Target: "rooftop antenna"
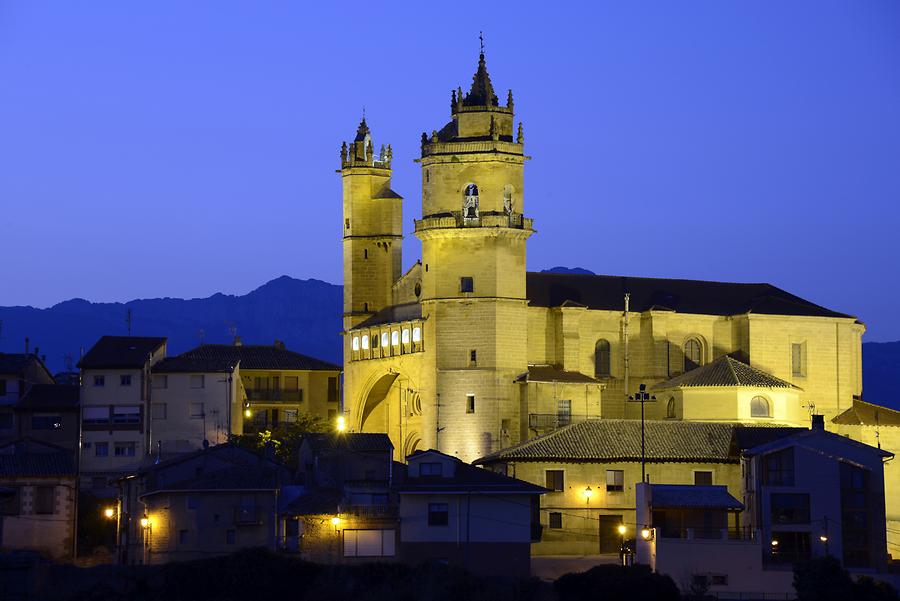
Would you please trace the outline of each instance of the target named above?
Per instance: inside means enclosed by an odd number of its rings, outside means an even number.
[[[132,311],[129,307],[129,309],[127,309],[126,318],[126,322],[127,326],[128,336],[132,336]]]

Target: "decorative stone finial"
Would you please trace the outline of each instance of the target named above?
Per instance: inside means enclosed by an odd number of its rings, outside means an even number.
[[[492,140],[496,141],[499,139],[499,135],[496,124],[494,116],[492,114],[490,124],[490,133]]]
[[[341,163],[343,164],[347,162],[347,146],[346,142],[342,142],[340,154],[341,154]]]
[[[428,143],[428,137],[426,133],[426,132],[423,131],[421,138],[421,145],[424,146]]]
[[[452,90],[451,101],[451,113],[455,112],[457,107],[457,101],[456,90]]]
[[[523,144],[524,142],[523,126],[522,122],[519,122],[518,126],[517,137],[516,142],[519,144]]]
[[[508,92],[507,104],[507,108],[511,111],[514,109],[513,94],[511,89],[509,89]]]
[[[437,143],[438,141],[438,137],[437,130],[433,130],[432,132],[431,139],[431,143]]]

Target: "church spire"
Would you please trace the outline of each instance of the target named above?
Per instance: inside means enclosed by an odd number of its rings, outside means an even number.
[[[499,106],[498,97],[495,94],[486,66],[483,41],[483,37],[480,34],[481,48],[477,70],[474,76],[472,85],[463,102],[464,106]]]

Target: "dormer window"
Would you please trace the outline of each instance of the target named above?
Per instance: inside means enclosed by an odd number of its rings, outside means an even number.
[[[478,187],[474,184],[470,184],[465,188],[463,208],[463,214],[465,219],[479,219],[479,194]]]

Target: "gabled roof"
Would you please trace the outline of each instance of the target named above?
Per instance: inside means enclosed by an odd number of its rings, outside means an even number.
[[[531,306],[544,307],[557,307],[570,300],[596,310],[624,311],[624,293],[630,293],[630,311],[643,312],[651,309],[675,311],[681,313],[709,315],[736,315],[750,313],[772,315],[788,315],[848,318],[852,316],[830,310],[766,283],[735,283],[674,279],[530,272],[526,276],[526,295]]]
[[[167,373],[228,373],[232,372],[238,363],[230,358],[211,356],[189,356],[185,354],[177,356],[168,357],[157,362],[153,367],[153,372],[162,374]]]
[[[399,494],[405,494],[417,493],[419,494],[448,492],[527,494],[542,494],[549,491],[545,488],[463,462],[456,457],[450,456],[435,450],[413,452],[408,459],[420,458],[424,455],[432,455],[454,462],[454,475],[447,477],[428,476],[424,477],[411,477],[408,470],[404,483],[396,488]]]
[[[98,369],[102,368],[121,369],[142,368],[147,362],[151,354],[155,353],[166,343],[167,339],[162,337],[110,336],[104,336],[84,355],[77,365],[82,369]]]
[[[53,409],[77,411],[80,397],[80,387],[76,385],[42,384],[34,384],[16,405],[16,410],[46,410]]]
[[[881,449],[823,429],[815,429],[801,431],[745,450],[743,455],[750,456],[768,453],[792,446],[809,446],[814,447],[816,438],[823,439],[872,453],[884,458],[895,456],[891,452]]]
[[[347,450],[353,452],[392,452],[393,446],[387,434],[379,433],[308,433],[303,435],[303,442],[308,444],[313,451],[332,450]]]
[[[744,510],[744,505],[729,493],[726,486],[669,485],[651,484],[650,505],[653,509],[707,509]]]
[[[379,311],[375,314],[352,328],[355,330],[373,326],[406,321],[418,320],[422,318],[421,303],[415,302],[389,306]]]
[[[341,367],[326,361],[286,349],[279,345],[246,345],[204,344],[175,357],[172,362],[168,362],[163,365],[163,371],[191,371],[191,367],[211,368],[210,371],[230,370],[229,366],[239,363],[242,370],[301,370],[341,371]]]
[[[0,374],[11,375],[21,375],[30,363],[39,361],[38,357],[31,353],[0,353]]]
[[[580,372],[574,371],[566,371],[557,366],[545,365],[529,365],[527,371],[516,378],[516,382],[551,382],[574,383],[591,383],[600,384],[598,380]]]
[[[501,450],[475,461],[475,464],[524,461],[589,462],[641,461],[641,420],[611,419],[598,419],[574,423],[549,433]],[[773,433],[790,434],[796,430],[769,426],[760,427],[733,423],[660,420],[645,420],[646,461],[651,462],[675,462],[682,461],[735,463],[739,461],[741,446],[737,441],[736,432],[763,428]]]
[[[74,477],[76,473],[74,453],[56,445],[27,438],[21,438],[0,446],[0,478],[37,477]]]
[[[147,495],[155,494],[164,491],[212,491],[235,490],[275,490],[279,488],[278,469],[274,466],[257,466],[236,465],[224,469],[216,470],[173,483],[168,483],[156,489],[147,491]]]
[[[773,388],[799,388],[790,383],[740,361],[728,355],[724,355],[711,362],[652,386],[653,390],[687,387],[750,387]]]
[[[183,453],[178,453],[158,462],[155,455],[148,457],[136,471],[136,475],[144,475],[188,461],[207,455],[225,456],[221,460],[238,465],[261,464],[276,467],[284,465],[276,460],[266,458],[260,453],[240,447],[230,442],[211,446],[207,449],[200,449]]]
[[[284,507],[282,513],[290,515],[313,515],[334,514],[338,513],[340,505],[343,499],[343,495],[341,491],[337,489],[315,489],[303,493]]]
[[[832,423],[843,425],[890,426],[900,426],[900,411],[885,407],[858,399],[854,399],[851,407],[832,419]]]

